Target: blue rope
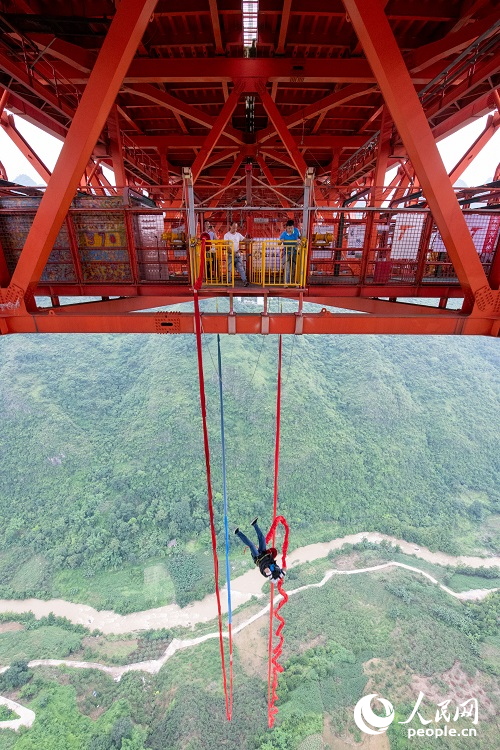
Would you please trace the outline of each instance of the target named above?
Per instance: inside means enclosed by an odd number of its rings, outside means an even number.
[[[230,582],[229,545],[228,511],[227,498],[226,473],[225,446],[224,419],[221,357],[220,337],[218,333],[217,337],[218,355],[218,370],[219,388],[220,406],[221,428],[222,463],[223,485],[224,517],[225,537],[225,550],[226,572],[227,587],[228,607],[228,624],[232,623],[231,589]]]

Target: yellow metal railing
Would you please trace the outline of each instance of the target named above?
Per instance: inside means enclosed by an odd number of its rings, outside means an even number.
[[[224,240],[207,240],[205,244],[205,256],[203,274],[203,281],[204,285],[213,286],[234,286],[234,263],[233,242]],[[194,248],[194,278],[196,278],[199,272],[201,259],[201,242],[198,241]]]
[[[240,247],[242,262],[248,273],[248,281],[259,286],[304,287],[306,283],[308,247],[307,242],[304,238],[294,245],[286,245],[278,239],[246,241],[245,246],[248,257],[248,265],[245,251]],[[235,286],[235,270],[233,242],[224,240],[206,240],[203,282],[205,286]],[[196,279],[199,273],[201,258],[201,242],[198,241],[191,246],[191,264],[192,278]]]
[[[254,240],[251,245],[250,281],[261,286],[274,286],[301,287],[305,286],[307,267],[307,253],[308,249],[306,240],[301,240],[295,244],[284,243],[278,239],[267,239],[263,240]]]

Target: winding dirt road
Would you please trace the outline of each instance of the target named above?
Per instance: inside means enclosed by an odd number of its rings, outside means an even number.
[[[216,631],[199,637],[188,639],[173,639],[162,656],[158,659],[135,663],[123,666],[113,667],[94,662],[85,662],[65,659],[61,660],[34,660],[28,663],[30,667],[43,666],[64,666],[77,668],[94,668],[110,674],[118,682],[125,673],[132,671],[145,671],[153,674],[158,672],[168,659],[179,650],[193,647],[208,640],[219,638],[219,633]],[[368,573],[392,567],[397,567],[412,571],[423,576],[439,587],[446,593],[460,600],[482,599],[488,594],[498,589],[474,590],[460,593],[454,592],[440,583],[432,576],[426,572],[416,567],[394,561],[390,561],[372,567],[349,570],[342,570],[334,569],[327,571],[321,582],[308,584],[287,592],[289,597],[311,588],[321,588],[335,575],[354,575]],[[238,633],[269,612],[269,603],[259,611],[233,629],[233,635],[237,638]],[[279,593],[274,600],[278,602],[280,598]],[[5,671],[6,667],[0,668],[0,672]],[[223,634],[227,638],[227,631]],[[260,596],[265,596],[261,591]]]
[[[52,613],[61,616],[65,616],[73,622],[86,625],[90,624],[108,634],[120,634],[147,629],[178,625],[192,626],[197,622],[205,622],[216,617],[215,595],[209,595],[200,602],[196,602],[183,609],[175,605],[168,605],[157,609],[125,616],[107,611],[98,612],[92,608],[59,600],[44,601],[33,599],[21,601],[15,600],[0,600],[0,612],[18,612],[33,611],[37,618]],[[444,553],[434,553],[427,549],[377,533],[362,533],[334,540],[330,543],[312,544],[296,550],[288,556],[289,566],[324,558],[330,550],[341,548],[343,544],[360,542],[364,538],[371,542],[386,540],[399,545],[404,552],[439,565],[467,565],[475,568],[500,566],[500,558],[453,557]],[[113,667],[97,663],[69,660],[32,660],[28,666],[62,666],[87,669],[94,668],[109,674],[117,681],[128,671],[144,671],[154,674],[179,650],[190,648],[219,636],[218,631],[189,639],[174,639],[159,659]],[[496,589],[474,590],[458,593],[439,583],[437,579],[417,567],[394,561],[390,561],[372,567],[348,570],[330,569],[320,582],[304,585],[288,592],[289,597],[313,587],[322,588],[333,576],[364,574],[392,567],[397,567],[412,571],[426,578],[446,593],[460,600],[480,600]],[[251,570],[233,581],[232,592],[234,609],[254,596],[263,597],[262,587],[267,583],[255,575],[255,571]],[[35,712],[0,695],[0,705],[5,705],[16,713],[19,718],[11,721],[0,722],[0,729],[9,728],[16,731],[22,726],[30,727],[35,719]],[[235,640],[242,630],[269,613],[269,604],[233,629]],[[2,667],[0,673],[6,671],[7,667]]]
[[[18,731],[21,726],[31,727],[35,719],[35,714],[32,710],[25,707],[18,703],[6,698],[0,696],[0,705],[4,705],[18,716],[18,719],[8,720],[0,722],[0,729],[10,729],[16,731]]]
[[[0,612],[12,612],[19,613],[30,611],[38,618],[53,613],[57,616],[64,616],[76,624],[80,624],[99,630],[105,634],[123,634],[145,630],[178,627],[192,627],[198,623],[209,622],[218,616],[215,594],[209,594],[203,600],[194,602],[183,608],[173,604],[124,616],[108,610],[99,611],[89,606],[56,599],[45,601],[36,599],[18,600],[0,600]],[[425,548],[380,533],[372,532],[351,535],[325,543],[314,544],[298,548],[288,555],[287,563],[288,567],[305,562],[309,562],[326,557],[330,551],[339,549],[346,543],[356,543],[366,539],[370,542],[380,543],[383,539],[399,546],[403,552],[442,566],[466,565],[472,567],[500,567],[500,557],[485,558],[460,556],[456,557],[440,552],[432,552]],[[267,582],[252,568],[248,572],[232,581],[231,589],[233,610],[255,597],[263,596],[262,589]],[[444,587],[446,591],[457,598],[483,598],[490,590],[470,592],[458,595]],[[228,608],[222,595],[224,612]],[[337,574],[345,575],[347,571],[337,571]],[[350,574],[362,572],[354,569]],[[415,567],[414,570],[427,575]]]

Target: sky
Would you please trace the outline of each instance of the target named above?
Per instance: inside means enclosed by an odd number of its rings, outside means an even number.
[[[450,171],[473,142],[484,129],[488,116],[484,116],[463,128],[458,132],[439,142],[438,147],[447,170]],[[493,178],[495,169],[500,161],[500,128],[480,154],[469,166],[460,178],[469,186],[483,184]],[[62,147],[62,142],[15,115],[16,127],[34,150],[42,159],[48,169],[53,170]],[[4,166],[9,180],[13,182],[18,175],[25,174],[29,176],[38,184],[45,184],[27,159],[23,156],[4,131],[0,129],[0,160]],[[106,169],[106,175],[114,185],[113,173]],[[391,179],[390,171],[386,183]]]

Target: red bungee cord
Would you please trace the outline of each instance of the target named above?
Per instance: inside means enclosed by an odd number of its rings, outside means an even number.
[[[232,638],[231,629],[229,633],[229,651],[230,655],[229,688],[226,674],[225,655],[223,636],[223,626],[219,584],[219,567],[217,549],[216,532],[214,522],[213,497],[211,478],[210,455],[208,433],[202,350],[201,325],[201,319],[198,296],[198,291],[202,285],[205,254],[205,239],[203,238],[201,243],[200,266],[198,277],[194,285],[194,305],[199,379],[200,401],[202,417],[206,471],[208,504],[211,532],[214,569],[215,589],[218,611],[219,639],[227,719],[231,721],[233,700],[232,689]]]

